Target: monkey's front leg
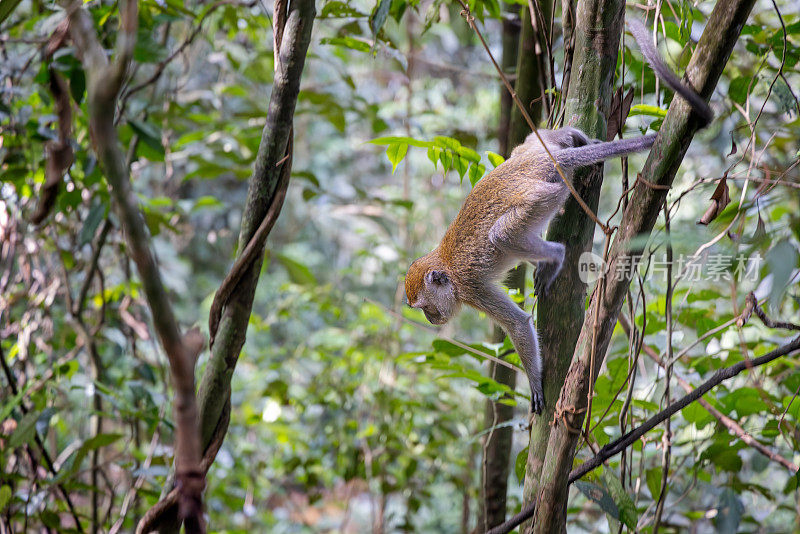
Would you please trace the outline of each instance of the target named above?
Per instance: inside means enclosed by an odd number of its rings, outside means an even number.
[[[531,391],[531,411],[537,414],[541,413],[545,405],[542,378],[542,359],[539,351],[538,336],[533,324],[532,316],[526,314],[525,318],[520,320],[507,331],[516,349],[525,369],[528,378]]]
[[[545,404],[542,381],[542,361],[539,349],[538,340],[531,316],[514,303],[499,287],[484,286],[478,293],[475,302],[470,302],[473,306],[485,312],[498,322],[509,336],[522,362],[527,375],[531,391],[531,411],[540,414]]]

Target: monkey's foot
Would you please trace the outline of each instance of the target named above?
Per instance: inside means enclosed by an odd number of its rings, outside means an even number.
[[[549,263],[540,263],[537,267],[534,283],[534,291],[537,296],[546,296],[549,292],[550,287],[558,274],[561,266],[559,264],[547,262]]]
[[[541,414],[545,406],[545,401],[543,391],[534,392],[531,393],[531,414]]]

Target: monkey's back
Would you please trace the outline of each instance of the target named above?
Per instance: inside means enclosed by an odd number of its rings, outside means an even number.
[[[498,220],[509,211],[513,211],[513,220],[519,221],[520,227],[508,228],[513,232],[540,232],[564,202],[569,194],[568,190],[561,180],[549,181],[555,170],[547,154],[527,154],[515,155],[493,170],[477,183],[466,199],[460,211],[449,227],[440,245],[440,256],[451,268],[458,279],[460,270],[465,269],[469,276],[482,273],[504,272],[507,262],[513,265],[514,259],[510,258],[489,240],[489,232]]]

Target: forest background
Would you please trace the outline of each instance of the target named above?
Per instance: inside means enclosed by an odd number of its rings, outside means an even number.
[[[159,0],[81,3],[3,0],[0,4],[0,360],[0,529],[4,532],[119,532],[147,525],[174,530],[174,459],[188,450],[189,472],[207,483],[202,498],[209,530],[237,532],[483,532],[525,507],[551,482],[559,488],[536,512],[538,529],[567,520],[569,532],[790,530],[799,528],[800,405],[796,334],[800,304],[800,179],[798,174],[800,17],[789,1],[630,4],[625,14],[646,20],[671,68],[701,77],[716,117],[683,154],[667,148],[652,165],[639,155],[586,173],[578,184],[599,224],[572,200],[549,235],[572,245],[571,267],[547,300],[536,301],[531,267],[515,271],[510,290],[538,319],[549,358],[548,411],[528,425],[526,380],[514,380],[519,359],[486,317],[470,310],[439,330],[404,304],[402,280],[409,262],[435,245],[470,188],[531,131],[490,60],[491,52],[537,127],[577,123],[593,136],[635,135],[664,128],[665,145],[686,148],[695,130],[684,111],[682,131],[667,113],[671,98],[646,67],[629,34],[622,37],[621,2],[543,3],[364,1],[288,2]],[[576,268],[584,248],[607,260],[619,242],[637,258],[630,266],[630,286],[615,285],[621,306],[603,334],[583,313],[604,313]],[[745,370],[653,428],[567,489],[566,474],[724,368],[740,365]],[[554,413],[567,369],[587,353],[597,376],[589,409],[574,413],[581,436]],[[270,206],[276,207],[262,268],[248,268],[212,326],[219,286]],[[185,412],[172,413],[174,391],[194,407],[192,359],[196,358],[198,428],[199,451],[176,447]],[[718,81],[694,63],[705,40],[719,43]],[[651,231],[623,239],[648,194]],[[557,443],[571,454],[558,464],[544,455],[561,431],[571,435]],[[663,183],[646,180],[660,160],[674,167]],[[177,335],[199,325],[206,345],[192,352],[192,338]],[[775,350],[779,358],[750,370],[749,361]],[[594,35],[580,32],[597,12]],[[130,179],[133,195],[113,195]],[[593,49],[590,43],[606,34],[615,37]],[[283,31],[284,54],[274,53]]]

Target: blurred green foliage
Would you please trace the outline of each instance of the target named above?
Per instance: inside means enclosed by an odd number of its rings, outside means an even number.
[[[494,151],[500,85],[480,45],[451,2],[376,1],[321,2],[296,113],[293,177],[284,211],[272,234],[243,353],[233,379],[231,427],[207,481],[206,508],[213,531],[328,532],[453,532],[474,527],[480,477],[483,399],[527,397],[487,378],[480,354],[505,355],[511,345],[487,345],[488,320],[470,311],[437,333],[422,324],[421,312],[403,307],[401,278],[409,261],[433,247],[472,185],[502,160]],[[88,136],[85,76],[69,42],[47,60],[40,51],[65,13],[58,3],[4,0],[0,4],[0,174],[0,326],[2,355],[15,384],[0,378],[0,508],[3,524],[14,530],[75,531],[67,495],[86,529],[92,519],[90,494],[97,493],[97,528],[129,530],[158,497],[172,464],[173,429],[166,362],[160,350]],[[132,177],[162,270],[182,324],[205,327],[210,302],[234,255],[242,206],[264,123],[273,70],[271,4],[140,1],[140,27],[133,65],[117,111],[120,136],[131,161]],[[723,264],[716,279],[681,280],[672,303],[674,372],[695,385],[721,367],[764,353],[789,336],[756,321],[707,333],[737,316],[748,292],[757,288],[771,317],[798,322],[800,225],[797,169],[800,21],[790,2],[779,2],[781,20],[771,4],[759,3],[711,101],[718,118],[693,144],[669,198],[673,254],[687,257],[719,235],[709,254],[759,259],[749,279],[737,278],[735,260]],[[753,451],[696,403],[674,417],[666,519],[677,528],[786,531],[797,528],[797,475]],[[619,457],[578,485],[569,505],[570,531],[648,530],[662,480],[660,426],[632,448],[622,477]],[[785,358],[717,387],[704,399],[782,457],[800,462],[800,378],[796,358]],[[664,374],[618,330],[595,388],[591,442],[599,447],[620,435],[620,416],[628,430],[664,407]],[[48,142],[58,136],[47,71],[50,66],[68,81],[72,98],[74,159],[49,220],[39,228],[28,223],[44,179]],[[666,354],[665,228],[659,223],[625,308],[649,347]],[[655,80],[634,50],[620,51],[619,82],[638,90],[628,132],[658,127],[670,94],[655,95]],[[661,51],[680,72],[712,6],[682,4],[664,20]],[[87,2],[105,47],[113,49],[118,23],[117,2]],[[493,48],[499,47],[499,3],[479,0],[469,3]],[[724,175],[734,202],[708,227],[695,225]],[[618,163],[608,163],[600,214],[611,215],[622,191]],[[514,458],[525,460],[525,401],[517,409]],[[522,469],[511,479],[510,512],[520,507]],[[560,44],[555,55],[557,80],[563,60]],[[577,461],[592,455],[584,442]],[[673,381],[671,399],[683,393]]]

